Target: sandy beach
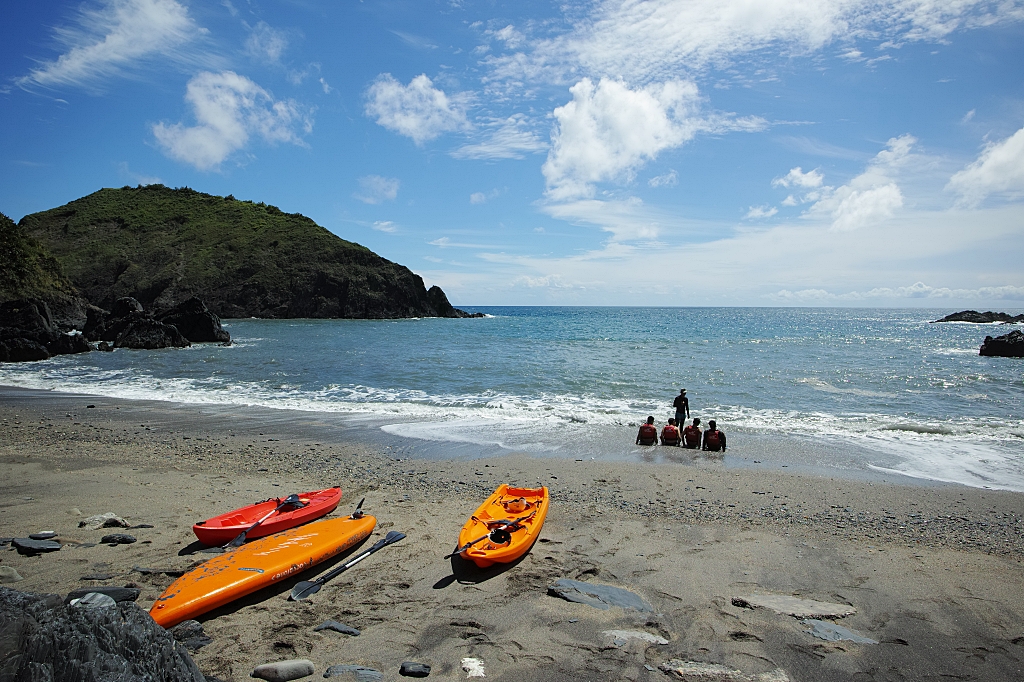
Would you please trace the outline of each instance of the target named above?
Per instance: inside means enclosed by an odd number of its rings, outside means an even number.
[[[499,680],[670,680],[658,666],[672,659],[725,665],[750,677],[780,669],[789,680],[1015,680],[1024,678],[1024,585],[1023,494],[948,485],[916,485],[909,479],[862,480],[724,466],[712,456],[688,455],[673,463],[592,462],[511,456],[467,461],[415,460],[325,429],[287,429],[287,413],[273,423],[243,409],[211,419],[199,407],[3,389],[0,398],[0,537],[16,537],[54,529],[66,545],[58,552],[28,558],[4,546],[0,562],[24,577],[7,588],[60,594],[91,585],[136,585],[146,610],[177,573],[210,556],[197,553],[191,523],[257,500],[338,484],[345,494],[335,515],[347,514],[361,498],[379,525],[368,543],[392,529],[409,535],[336,579],[306,603],[285,600],[294,582],[322,572],[326,565],[200,618],[213,642],[193,655],[201,670],[213,679],[244,680],[258,663],[308,657],[319,675],[330,665],[355,664],[377,669],[390,681],[406,659],[432,665],[431,679],[466,679],[462,658],[480,658],[488,678]],[[500,482],[549,486],[553,502],[541,539],[524,560],[500,570],[472,571],[458,560],[445,560],[465,519]],[[767,608],[746,608],[739,599],[753,595],[785,595],[849,605],[856,613],[833,622],[879,643],[818,640],[799,619]],[[572,603],[548,595],[547,587],[561,577],[631,589],[653,606],[650,613]],[[113,547],[96,543],[105,532],[77,528],[81,517],[112,511],[140,528],[129,531],[139,542]],[[359,637],[312,629],[329,618],[362,630]],[[666,645],[606,634],[613,630],[645,632],[668,641]]]

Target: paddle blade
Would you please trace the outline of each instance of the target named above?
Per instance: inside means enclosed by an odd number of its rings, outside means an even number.
[[[295,601],[299,601],[303,600],[319,591],[322,584],[317,582],[301,581],[294,586],[289,596],[289,600]]]
[[[385,536],[383,546],[390,545],[403,539],[407,536],[403,533],[395,531],[391,531]]]

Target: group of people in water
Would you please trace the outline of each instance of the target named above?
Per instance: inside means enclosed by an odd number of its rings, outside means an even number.
[[[717,452],[726,450],[726,436],[717,426],[716,420],[709,420],[707,429],[702,431],[700,427],[701,420],[694,417],[690,425],[682,427],[683,423],[690,417],[689,405],[685,389],[681,389],[673,404],[675,411],[675,418],[669,418],[667,424],[661,429],[660,440],[662,446],[673,446]],[[648,416],[646,423],[641,424],[636,440],[637,445],[658,445],[659,435],[653,416]]]

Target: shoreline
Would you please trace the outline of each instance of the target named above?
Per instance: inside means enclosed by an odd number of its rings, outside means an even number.
[[[702,458],[683,464],[574,460],[516,455],[446,460],[411,457],[400,447],[366,441],[359,427],[341,428],[326,419],[298,420],[194,407],[15,389],[0,391],[0,463],[7,473],[0,485],[0,537],[53,529],[68,541],[95,542],[104,531],[79,530],[75,509],[85,516],[109,511],[155,528],[134,530],[140,542],[122,546],[67,547],[59,552],[31,558],[0,550],[0,565],[14,567],[25,578],[12,589],[61,593],[99,583],[81,578],[97,571],[112,575],[104,584],[138,584],[144,609],[174,578],[132,571],[134,566],[184,569],[205,555],[190,555],[191,523],[259,499],[340,483],[344,496],[336,515],[347,513],[362,496],[379,522],[374,536],[396,529],[409,535],[333,582],[309,603],[286,602],[287,582],[200,618],[214,642],[193,655],[202,671],[224,680],[244,680],[257,664],[289,658],[310,658],[320,672],[328,665],[348,663],[378,668],[393,680],[403,659],[433,664],[432,679],[462,679],[461,656],[480,657],[494,679],[668,679],[656,666],[672,658],[724,664],[750,675],[781,668],[793,679],[852,680],[889,672],[913,679],[955,674],[990,680],[1019,679],[1024,649],[1024,494],[948,484],[908,485],[896,480],[863,480],[729,466]],[[463,520],[499,482],[549,486],[553,504],[540,541],[519,564],[491,573],[468,573],[440,557],[449,552]],[[853,605],[858,613],[835,622],[882,643],[867,645],[815,640],[798,620],[769,611],[736,607],[731,599],[754,593],[775,593]],[[601,610],[548,597],[546,586],[562,576],[632,589],[654,605],[654,614]],[[601,633],[614,629],[647,631],[670,641],[664,646],[633,640],[618,646]],[[311,630],[328,618],[362,629],[359,638]]]

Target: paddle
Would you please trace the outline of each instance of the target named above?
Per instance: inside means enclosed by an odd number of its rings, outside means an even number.
[[[386,536],[377,542],[373,546],[350,561],[312,581],[302,581],[295,585],[289,596],[289,600],[298,601],[303,600],[319,591],[322,585],[356,564],[378,550],[388,545],[394,544],[407,536],[403,533],[395,531],[389,531]]]
[[[247,534],[252,531],[276,513],[285,507],[290,506],[304,506],[297,494],[292,494],[287,497],[273,510],[257,521],[226,544],[220,547],[213,547],[202,550],[207,553],[212,553],[238,547],[244,544]]]
[[[511,540],[510,531],[520,530],[520,522],[527,520],[536,514],[536,510],[529,514],[513,521],[503,521],[496,523],[495,528],[489,529],[487,534],[469,542],[442,558],[446,560],[454,556],[462,553],[474,545],[486,539],[491,538],[496,544],[505,544]]]

